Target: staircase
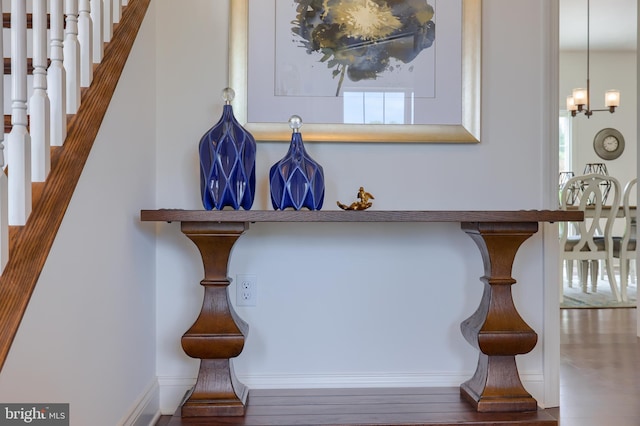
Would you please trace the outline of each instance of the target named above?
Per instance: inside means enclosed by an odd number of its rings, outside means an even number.
[[[50,171],[45,181],[31,184],[32,208],[24,225],[9,227],[9,254],[7,263],[0,277],[0,368],[3,366],[10,348],[66,211],[103,119],[148,7],[151,0],[129,0],[127,5],[123,5],[120,21],[115,25],[109,42],[104,45],[104,54],[100,62],[93,66],[93,78],[89,86],[81,90],[80,103],[76,113],[68,116],[66,134],[63,145],[50,147]],[[10,125],[5,115],[5,132],[11,131]],[[10,162],[5,174],[12,179]],[[66,0],[66,7],[75,2],[77,7],[78,0]],[[8,17],[4,14],[4,26]],[[85,0],[85,6],[90,3]]]

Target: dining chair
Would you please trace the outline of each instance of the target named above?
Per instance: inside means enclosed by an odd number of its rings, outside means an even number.
[[[628,182],[624,187],[622,205],[625,223],[625,227],[622,237],[613,237],[613,253],[614,257],[619,259],[620,277],[620,292],[623,301],[628,301],[627,289],[630,273],[630,261],[633,260],[635,266],[636,252],[637,230],[636,222],[637,214],[632,208],[630,201],[632,192],[636,190],[637,182],[637,177]]]
[[[598,269],[598,261],[604,260],[607,275],[612,293],[617,300],[621,302],[621,296],[614,271],[613,254],[613,240],[612,231],[620,204],[621,193],[619,181],[613,177],[600,174],[590,174],[575,177],[569,180],[563,189],[560,200],[562,210],[577,209],[585,212],[585,220],[581,222],[569,222],[560,224],[560,242],[563,263],[577,260],[582,268],[582,292],[588,292],[586,270],[585,265],[590,265],[589,277],[591,281],[592,291],[597,291]],[[567,191],[575,185],[581,189],[575,194],[575,202],[572,206],[567,202],[568,196]],[[603,187],[607,189],[607,200],[610,204],[604,205]]]

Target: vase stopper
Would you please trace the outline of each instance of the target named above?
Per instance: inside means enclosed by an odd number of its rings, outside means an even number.
[[[292,115],[289,120],[289,127],[292,129],[293,133],[299,133],[301,127],[303,123],[301,117],[297,115]]]
[[[235,92],[232,88],[228,87],[226,87],[222,92],[222,97],[225,103],[225,105],[230,105],[233,100],[234,100],[235,96]]]

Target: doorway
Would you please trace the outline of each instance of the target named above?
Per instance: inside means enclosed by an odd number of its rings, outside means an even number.
[[[638,175],[637,64],[637,33],[638,13],[636,0],[560,0],[559,5],[559,146],[558,158],[559,172],[558,186],[562,185],[559,176],[580,175],[593,169],[594,165],[619,181],[622,188]],[[589,79],[590,107],[595,111],[591,116],[578,112],[573,118],[568,109],[566,99],[577,88],[587,88],[587,75]],[[601,150],[602,135],[608,132],[615,132],[623,137],[624,146],[612,155]],[[605,92],[610,89],[620,90],[621,96],[620,106],[611,114],[605,107]],[[624,229],[623,220],[618,220],[613,235],[623,234]],[[607,289],[606,275],[599,274],[598,288]],[[563,273],[563,290],[570,293],[576,290],[568,288],[569,277]],[[638,195],[636,190],[631,195],[631,204],[637,205]]]

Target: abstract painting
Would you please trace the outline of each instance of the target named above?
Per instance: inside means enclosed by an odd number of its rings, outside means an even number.
[[[292,33],[296,35],[300,45],[311,55],[315,53],[320,54],[319,61],[325,63],[331,71],[333,77],[338,79],[335,96],[339,96],[345,77],[352,81],[374,80],[384,73],[397,71],[404,64],[410,64],[423,50],[432,46],[436,37],[433,6],[423,0],[396,1],[376,0],[294,0],[297,14],[293,22]]]

